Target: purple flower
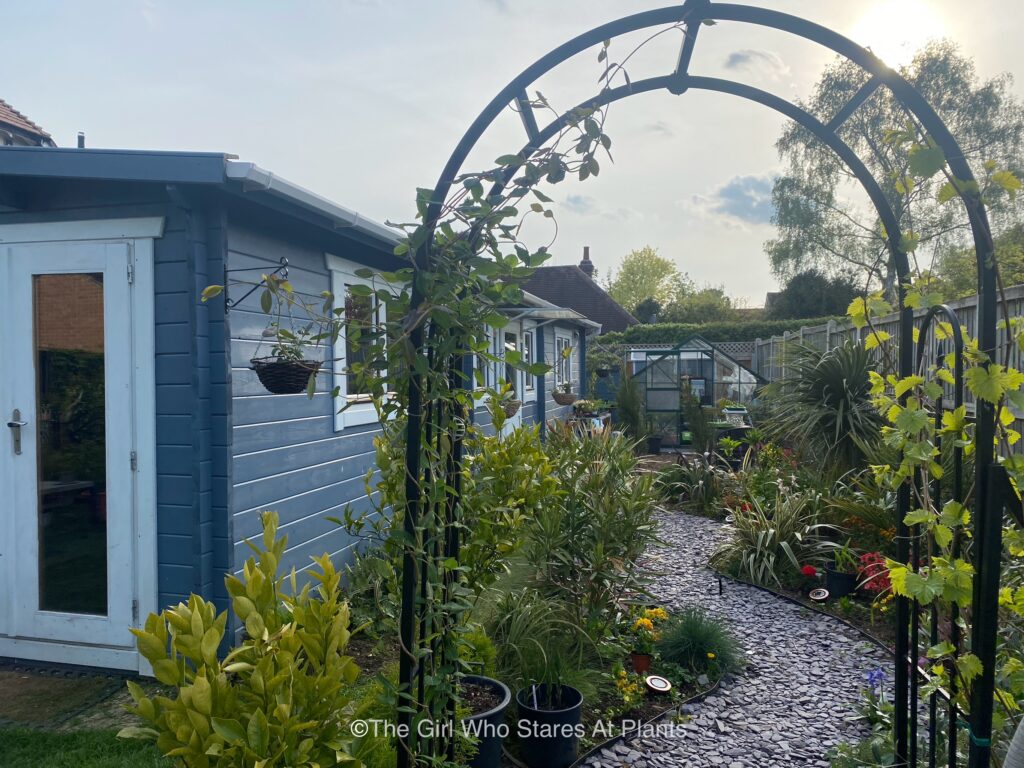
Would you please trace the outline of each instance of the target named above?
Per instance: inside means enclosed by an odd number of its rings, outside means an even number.
[[[880,667],[872,670],[867,673],[867,681],[873,693],[874,692],[880,692],[884,683],[886,676],[885,671]]]

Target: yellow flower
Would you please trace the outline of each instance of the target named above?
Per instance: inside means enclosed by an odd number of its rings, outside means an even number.
[[[644,614],[645,618],[656,620],[664,620],[668,618],[667,612],[661,607],[651,609],[647,609]]]
[[[646,618],[638,618],[634,624],[633,630],[638,630],[642,629],[648,631],[653,631],[653,623],[650,619]]]
[[[708,652],[707,655],[708,660],[712,660],[716,659],[716,654],[713,652]]]

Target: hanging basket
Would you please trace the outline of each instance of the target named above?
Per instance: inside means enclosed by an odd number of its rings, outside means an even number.
[[[507,401],[502,406],[506,417],[510,418],[516,415],[522,406],[522,401],[516,399]]]
[[[251,365],[265,389],[274,394],[296,394],[306,391],[310,376],[315,375],[323,363],[319,361],[309,360],[283,360],[274,357],[252,358]]]
[[[572,405],[578,398],[577,394],[570,392],[553,391],[552,396],[553,400],[559,405],[564,406]]]

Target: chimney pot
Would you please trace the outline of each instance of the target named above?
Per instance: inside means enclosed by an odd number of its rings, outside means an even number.
[[[595,270],[593,263],[590,259],[590,251],[589,246],[584,246],[583,251],[583,258],[579,265],[579,268],[590,277],[593,277]]]

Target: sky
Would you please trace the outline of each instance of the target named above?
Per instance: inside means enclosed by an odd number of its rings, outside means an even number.
[[[0,96],[49,131],[60,146],[72,146],[82,130],[90,147],[226,152],[252,162],[376,220],[409,221],[417,186],[432,186],[464,130],[493,96],[521,70],[558,44],[607,20],[664,5],[653,0],[113,0],[34,0],[30,3],[3,3]],[[764,108],[725,95],[691,92],[679,97],[664,93],[633,96],[611,107],[606,125],[615,163],[603,162],[599,178],[552,187],[557,225],[545,221],[524,230],[532,245],[550,244],[554,264],[577,263],[586,244],[603,278],[632,250],[651,244],[699,284],[721,284],[745,306],[761,306],[766,292],[777,288],[761,246],[772,236],[770,186],[782,167],[774,146],[785,120]],[[1019,49],[1021,0],[747,0],[751,4],[791,13],[831,27],[875,51],[890,64],[902,64],[931,37],[950,37],[976,62],[980,76],[1024,75]],[[792,100],[806,97],[832,56],[824,49],[778,32],[742,24],[722,23],[702,29],[690,73],[740,80]],[[596,93],[599,70],[594,49],[571,60],[535,85],[553,105],[566,108]],[[487,132],[464,170],[481,170],[524,142],[516,116],[506,113]],[[632,79],[671,72],[681,38],[668,32],[645,46],[627,65]],[[612,57],[630,51],[633,38],[613,44]]]

